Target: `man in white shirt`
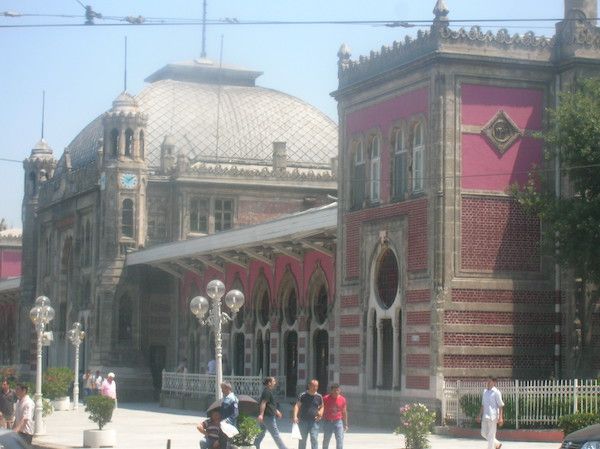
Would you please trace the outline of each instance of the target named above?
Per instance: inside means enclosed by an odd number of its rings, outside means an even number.
[[[503,446],[496,438],[497,425],[502,426],[504,421],[503,416],[503,410],[504,404],[501,393],[496,387],[496,378],[490,377],[487,382],[487,386],[483,393],[482,400],[482,404],[477,421],[481,423],[481,436],[487,440],[487,449],[499,449]]]
[[[23,440],[30,444],[31,444],[34,432],[34,415],[35,405],[32,399],[28,395],[28,387],[23,384],[18,384],[15,391],[16,395],[19,399],[16,406],[15,423],[13,430],[19,434]]]

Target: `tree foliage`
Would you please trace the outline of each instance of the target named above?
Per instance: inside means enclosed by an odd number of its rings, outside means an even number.
[[[564,267],[573,269],[576,275],[598,284],[600,279],[600,79],[585,79],[570,91],[561,93],[559,107],[549,111],[550,126],[543,134],[546,146],[545,158],[548,163],[544,170],[537,170],[532,173],[528,183],[522,187],[513,186],[513,194],[526,209],[540,218],[543,226],[542,235],[542,243],[549,254],[555,253],[559,261]],[[552,169],[553,161],[559,161],[562,187],[568,186],[560,197],[556,196],[553,186],[554,173]]]

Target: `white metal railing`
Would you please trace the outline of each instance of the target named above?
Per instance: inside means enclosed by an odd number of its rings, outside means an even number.
[[[207,374],[185,373],[179,373],[162,371],[162,392],[172,395],[191,397],[199,397],[206,394],[213,394],[215,391],[216,376]],[[257,399],[261,395],[263,388],[263,377],[259,376],[223,376],[223,380],[232,384],[233,390],[236,395],[247,395]],[[275,396],[285,396],[286,387],[285,382],[285,377],[276,377],[277,383],[274,393]]]
[[[499,381],[497,385],[501,392],[505,403],[505,421],[513,423],[517,429],[524,425],[556,425],[562,415],[580,412],[585,413],[598,413],[600,409],[600,386],[595,379],[582,380],[570,379],[568,380],[557,380]],[[473,420],[467,413],[465,409],[478,410],[481,403],[481,395],[485,387],[485,381],[474,382],[464,381],[445,381],[442,404],[442,416],[445,423],[455,423],[458,427]]]

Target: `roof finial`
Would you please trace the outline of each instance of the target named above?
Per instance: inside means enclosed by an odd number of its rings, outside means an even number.
[[[124,39],[124,92],[128,91],[127,90],[127,36],[125,36]]]
[[[448,21],[448,17],[449,11],[448,7],[446,5],[445,0],[437,0],[437,2],[434,8],[433,12],[435,16],[434,22],[435,21],[437,22],[442,21]]]
[[[203,0],[203,10],[202,31],[202,43],[201,58],[206,58],[206,21],[207,23],[206,16],[207,4],[206,0]]]
[[[43,141],[44,137],[44,133],[45,117],[45,90],[43,90],[42,104],[42,108],[41,127],[41,138]]]

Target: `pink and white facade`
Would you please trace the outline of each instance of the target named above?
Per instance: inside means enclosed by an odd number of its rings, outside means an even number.
[[[478,26],[469,31],[450,29],[446,4],[439,0],[434,9],[435,19],[430,31],[352,62],[349,47],[342,45],[339,55],[339,89],[332,94],[338,101],[340,133],[340,168],[337,269],[338,361],[339,376],[347,394],[357,399],[366,395],[379,407],[417,398],[434,403],[441,398],[444,379],[477,379],[492,375],[502,378],[545,378],[583,374],[581,360],[573,360],[572,324],[578,312],[567,296],[572,284],[540,249],[540,221],[527,215],[510,196],[510,185],[526,183],[529,171],[540,164],[552,171],[554,164],[543,161],[544,141],[538,136],[546,124],[546,109],[555,105],[558,94],[579,78],[596,74],[600,65],[600,30],[585,18],[596,17],[596,1],[565,1],[565,17],[583,20],[560,22],[553,40],[529,34],[510,36],[505,29],[495,34],[482,32]],[[376,421],[384,417],[369,413]]]

